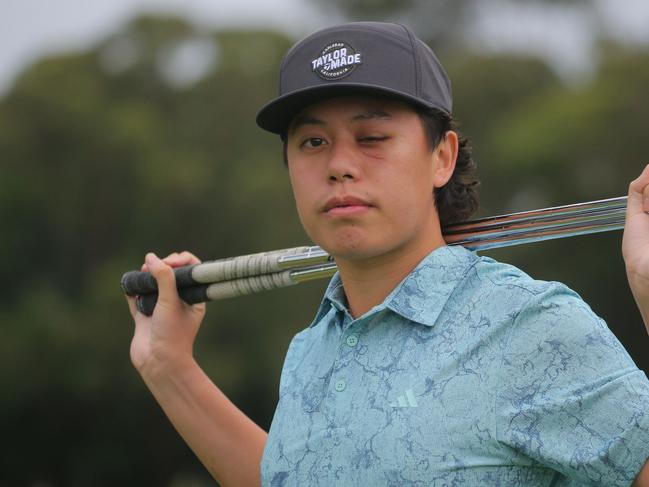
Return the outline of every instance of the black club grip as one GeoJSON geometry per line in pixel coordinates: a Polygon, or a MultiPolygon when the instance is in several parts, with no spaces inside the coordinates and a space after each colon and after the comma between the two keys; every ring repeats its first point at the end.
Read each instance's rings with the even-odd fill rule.
{"type": "MultiPolygon", "coordinates": [[[[150,294],[158,292],[157,283],[151,274],[147,272],[135,271],[130,271],[123,275],[121,281],[121,286],[124,293],[130,296],[150,294]]],[[[174,271],[177,288],[195,287],[198,283],[193,279],[192,274],[193,268],[197,265],[192,265],[175,268],[174,271]]]]}
{"type": "MultiPolygon", "coordinates": [[[[199,285],[195,286],[178,289],[178,294],[183,301],[188,304],[195,304],[207,301],[208,299],[206,292],[208,285],[199,285]]],[[[151,316],[153,314],[158,298],[158,292],[143,294],[138,295],[136,301],[138,311],[147,316],[151,316]]]]}

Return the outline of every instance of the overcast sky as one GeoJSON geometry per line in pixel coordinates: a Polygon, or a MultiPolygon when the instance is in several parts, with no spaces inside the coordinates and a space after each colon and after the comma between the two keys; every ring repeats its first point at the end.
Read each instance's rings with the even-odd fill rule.
{"type": "MultiPolygon", "coordinates": [[[[89,47],[95,42],[113,32],[140,12],[173,12],[187,17],[196,22],[213,26],[247,25],[282,28],[298,36],[339,21],[330,14],[316,9],[306,0],[107,0],[95,2],[83,0],[0,0],[0,94],[6,91],[16,74],[31,62],[46,54],[89,47]]],[[[484,0],[472,31],[474,46],[493,51],[535,51],[550,61],[558,69],[570,76],[588,72],[593,66],[595,18],[583,15],[580,10],[511,0],[484,0]]],[[[609,34],[630,43],[649,42],[649,0],[593,0],[609,34]]]]}
{"type": "Polygon", "coordinates": [[[140,12],[171,12],[185,16],[197,23],[216,26],[241,25],[273,26],[293,32],[298,35],[326,24],[309,3],[303,0],[110,0],[91,2],[84,0],[0,0],[0,93],[5,91],[15,75],[29,63],[45,54],[61,52],[72,49],[82,49],[113,32],[140,12]]]}

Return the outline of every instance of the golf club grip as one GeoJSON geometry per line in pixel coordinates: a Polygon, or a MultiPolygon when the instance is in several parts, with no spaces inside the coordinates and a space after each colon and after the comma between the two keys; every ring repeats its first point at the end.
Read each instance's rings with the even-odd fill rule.
{"type": "MultiPolygon", "coordinates": [[[[191,287],[202,284],[208,284],[275,273],[281,270],[279,264],[279,258],[289,255],[302,253],[308,251],[310,247],[306,246],[263,252],[241,256],[225,258],[193,265],[175,268],[176,284],[177,288],[191,287]]],[[[131,296],[149,294],[157,292],[157,285],[154,278],[147,272],[131,271],[123,275],[121,281],[121,287],[126,294],[131,296]]]]}
{"type": "MultiPolygon", "coordinates": [[[[187,304],[195,304],[208,301],[206,291],[209,286],[207,285],[200,285],[196,286],[179,289],[178,290],[179,297],[187,304]]],[[[152,315],[158,299],[158,292],[153,293],[138,295],[136,301],[138,311],[148,316],[152,315]]]]}
{"type": "MultiPolygon", "coordinates": [[[[155,293],[158,289],[156,280],[150,273],[139,271],[129,271],[124,274],[121,279],[121,287],[125,294],[131,296],[155,293]]],[[[192,276],[192,270],[196,265],[180,267],[174,269],[176,284],[177,288],[187,288],[199,285],[200,283],[194,280],[192,276]]]]}
{"type": "MultiPolygon", "coordinates": [[[[291,277],[291,270],[238,279],[219,282],[207,285],[200,285],[178,289],[179,297],[188,304],[193,304],[245,295],[289,286],[297,283],[291,277]]],[[[140,312],[148,316],[152,316],[158,297],[158,292],[137,295],[137,307],[140,312]]]]}

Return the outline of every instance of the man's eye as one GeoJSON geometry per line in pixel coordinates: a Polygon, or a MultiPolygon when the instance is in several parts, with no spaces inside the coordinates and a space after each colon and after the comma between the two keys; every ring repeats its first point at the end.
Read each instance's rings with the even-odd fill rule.
{"type": "Polygon", "coordinates": [[[364,137],[360,137],[359,140],[360,142],[369,143],[374,143],[383,141],[387,139],[389,137],[385,136],[368,136],[364,137]]]}
{"type": "Polygon", "coordinates": [[[312,137],[305,140],[302,144],[303,147],[311,148],[315,148],[325,144],[326,142],[323,138],[312,137]]]}

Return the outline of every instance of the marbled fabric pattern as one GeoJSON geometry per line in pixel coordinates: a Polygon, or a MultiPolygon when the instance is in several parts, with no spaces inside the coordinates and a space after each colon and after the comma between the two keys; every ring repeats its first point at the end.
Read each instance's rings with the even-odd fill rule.
{"type": "Polygon", "coordinates": [[[348,313],[340,281],[335,275],[313,323],[293,339],[286,357],[280,385],[280,397],[262,461],[262,481],[265,486],[549,486],[583,485],[628,486],[649,456],[649,383],[607,327],[573,291],[558,283],[533,280],[522,271],[458,247],[442,247],[431,253],[381,304],[354,321],[348,313]]]}

